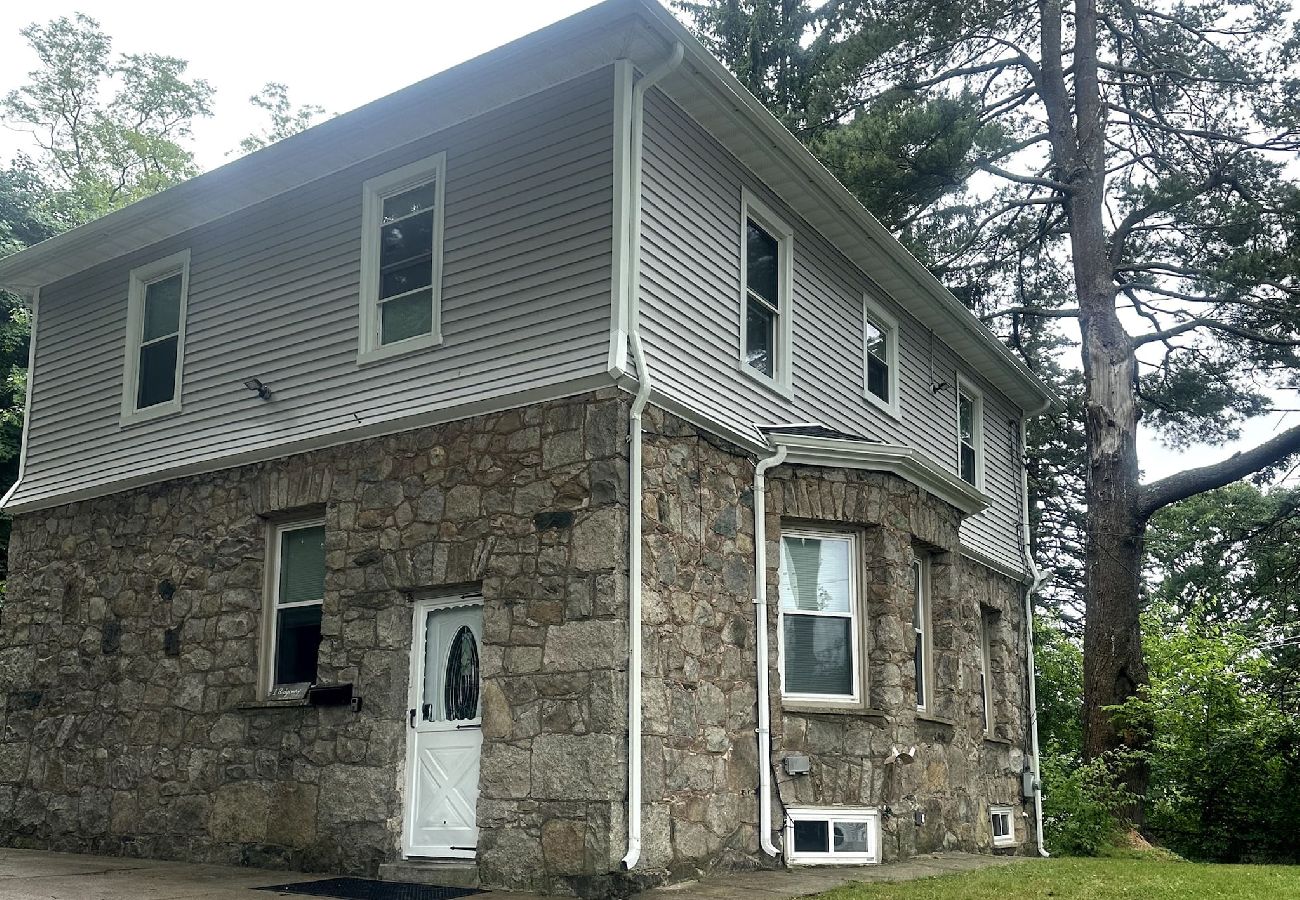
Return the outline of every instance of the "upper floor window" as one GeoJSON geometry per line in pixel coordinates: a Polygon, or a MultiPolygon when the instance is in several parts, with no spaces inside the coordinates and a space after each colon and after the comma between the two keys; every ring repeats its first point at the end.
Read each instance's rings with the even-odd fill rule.
{"type": "Polygon", "coordinates": [[[790,308],[793,233],[787,225],[746,192],[743,198],[741,280],[741,360],[743,369],[787,393],[790,382],[790,308]]]}
{"type": "Polygon", "coordinates": [[[273,530],[273,562],[268,609],[264,664],[269,688],[287,684],[313,683],[317,680],[318,649],[320,644],[325,574],[325,530],[323,521],[312,520],[276,526],[273,530]]]}
{"type": "Polygon", "coordinates": [[[958,461],[958,472],[961,479],[982,490],[984,477],[983,446],[983,395],[968,382],[959,377],[957,389],[958,461]]]}
{"type": "Polygon", "coordinates": [[[868,297],[864,297],[864,389],[866,398],[895,417],[899,414],[898,378],[899,362],[899,327],[896,319],[868,297]]]}
{"type": "Polygon", "coordinates": [[[441,286],[445,152],[366,181],[363,187],[363,236],[361,262],[360,359],[381,358],[437,344],[441,339],[441,286]]]}
{"type": "Polygon", "coordinates": [[[815,701],[857,702],[860,696],[861,670],[859,638],[860,606],[857,571],[857,541],[853,534],[815,531],[788,531],[782,535],[779,581],[783,696],[787,698],[815,701]]]}
{"type": "Polygon", "coordinates": [[[913,612],[915,697],[917,710],[923,712],[931,709],[933,696],[932,677],[933,668],[931,656],[932,639],[929,566],[929,556],[918,553],[912,564],[912,572],[914,607],[913,612]]]}
{"type": "Polygon", "coordinates": [[[125,423],[180,411],[187,294],[189,278],[190,252],[185,250],[130,271],[129,282],[126,347],[121,419],[125,423]]]}

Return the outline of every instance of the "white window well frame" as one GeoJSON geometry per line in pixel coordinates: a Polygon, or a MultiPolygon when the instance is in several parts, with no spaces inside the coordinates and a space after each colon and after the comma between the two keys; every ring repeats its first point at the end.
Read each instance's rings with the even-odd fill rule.
{"type": "Polygon", "coordinates": [[[985,483],[984,445],[984,392],[968,379],[959,374],[956,377],[955,399],[956,453],[956,474],[965,481],[961,473],[961,451],[963,442],[961,432],[961,403],[963,394],[973,402],[973,431],[975,467],[975,480],[972,486],[983,492],[985,483]]]}
{"type": "Polygon", "coordinates": [[[794,231],[783,219],[747,189],[742,189],[739,223],[739,310],[738,321],[740,350],[738,364],[744,374],[787,398],[792,397],[792,352],[794,231]],[[776,356],[771,377],[749,365],[747,341],[747,311],[749,300],[747,244],[747,228],[751,219],[776,239],[778,246],[778,303],[775,311],[777,318],[774,352],[776,356]]]}
{"type": "Polygon", "coordinates": [[[919,619],[913,622],[913,646],[915,655],[916,638],[920,637],[921,655],[921,673],[922,681],[917,690],[918,699],[916,711],[922,714],[933,711],[934,701],[933,619],[931,604],[931,560],[928,553],[916,550],[911,567],[913,582],[913,614],[915,619],[919,611],[919,619]]]}
{"type": "Polygon", "coordinates": [[[784,832],[784,848],[787,861],[792,864],[817,865],[877,864],[880,860],[880,816],[878,808],[792,807],[787,807],[784,832]],[[828,848],[826,852],[795,852],[794,827],[796,821],[826,821],[828,826],[828,848]],[[834,826],[836,822],[867,823],[867,853],[836,853],[833,849],[834,826]]]}
{"type": "Polygon", "coordinates": [[[1015,846],[1017,842],[1015,834],[1015,817],[1013,807],[1004,805],[990,805],[989,812],[990,833],[992,838],[992,846],[997,847],[1015,846]],[[996,817],[1006,816],[1006,835],[998,835],[994,824],[996,817]]]}
{"type": "Polygon", "coordinates": [[[120,423],[126,425],[180,413],[182,406],[183,378],[191,253],[188,248],[131,270],[129,274],[128,300],[120,423]],[[178,314],[177,345],[173,396],[171,400],[141,408],[137,408],[140,370],[140,353],[145,344],[143,336],[146,291],[150,285],[176,275],[181,274],[181,289],[178,314]]]}
{"type": "Polygon", "coordinates": [[[862,394],[869,402],[895,419],[901,419],[901,410],[899,393],[900,347],[900,328],[898,320],[868,295],[863,294],[862,346],[862,394]],[[883,399],[868,389],[868,380],[867,325],[871,324],[887,335],[888,401],[883,399]]]}
{"type": "MultiPolygon", "coordinates": [[[[776,604],[778,610],[777,633],[778,656],[777,661],[782,700],[787,705],[799,707],[820,707],[841,708],[863,706],[865,694],[865,673],[863,637],[865,609],[862,591],[860,540],[856,532],[806,528],[783,528],[779,537],[778,547],[788,537],[846,541],[849,546],[849,610],[851,645],[851,678],[854,691],[848,695],[791,693],[787,691],[785,681],[785,657],[784,621],[787,614],[779,595],[776,604]]],[[[843,613],[801,611],[791,615],[845,618],[843,613]]]]}
{"type": "Polygon", "coordinates": [[[326,527],[325,517],[317,517],[272,522],[267,525],[267,553],[274,563],[266,566],[266,578],[264,586],[263,621],[260,661],[261,671],[260,681],[262,697],[267,698],[276,686],[277,640],[279,614],[281,610],[312,606],[323,606],[325,599],[302,601],[281,605],[279,599],[281,568],[283,561],[282,538],[285,533],[309,528],[326,527]]]}
{"type": "Polygon", "coordinates": [[[360,262],[360,288],[358,365],[425,349],[442,343],[442,287],[446,177],[446,155],[444,151],[366,180],[362,188],[362,238],[360,262]],[[380,256],[379,235],[385,199],[431,181],[436,183],[434,206],[431,290],[432,316],[430,332],[387,344],[380,343],[380,256]]]}

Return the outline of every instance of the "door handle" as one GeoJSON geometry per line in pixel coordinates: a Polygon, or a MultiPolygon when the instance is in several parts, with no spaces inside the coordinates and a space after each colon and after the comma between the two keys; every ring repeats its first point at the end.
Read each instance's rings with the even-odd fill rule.
{"type": "Polygon", "coordinates": [[[414,729],[415,725],[416,709],[412,708],[409,711],[409,724],[410,728],[414,729]]]}

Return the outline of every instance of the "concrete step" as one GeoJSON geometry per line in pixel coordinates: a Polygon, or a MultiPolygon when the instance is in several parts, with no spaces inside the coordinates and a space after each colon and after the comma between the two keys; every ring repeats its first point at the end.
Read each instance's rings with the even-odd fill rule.
{"type": "Polygon", "coordinates": [[[477,888],[479,884],[477,868],[472,861],[460,859],[439,860],[421,859],[413,859],[380,864],[379,879],[385,881],[434,885],[439,886],[477,888]]]}

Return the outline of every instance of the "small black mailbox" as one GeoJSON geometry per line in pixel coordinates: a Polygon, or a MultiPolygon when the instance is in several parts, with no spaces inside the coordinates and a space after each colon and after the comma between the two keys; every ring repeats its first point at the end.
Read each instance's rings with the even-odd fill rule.
{"type": "Polygon", "coordinates": [[[310,704],[317,706],[345,706],[351,704],[353,697],[353,683],[348,683],[327,685],[317,684],[310,687],[307,693],[307,698],[310,704]]]}

